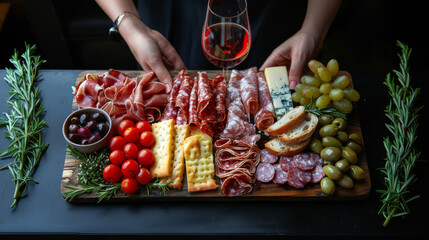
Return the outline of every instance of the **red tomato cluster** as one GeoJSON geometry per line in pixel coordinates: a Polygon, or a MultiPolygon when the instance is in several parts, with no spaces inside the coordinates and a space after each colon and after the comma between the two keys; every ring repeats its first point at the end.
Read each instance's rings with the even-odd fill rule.
{"type": "Polygon", "coordinates": [[[148,183],[151,179],[151,174],[149,170],[150,166],[154,163],[154,155],[150,147],[154,144],[155,140],[149,123],[145,121],[140,121],[136,123],[128,119],[120,122],[118,129],[119,135],[112,138],[109,146],[111,151],[109,159],[111,163],[103,169],[103,176],[105,180],[111,183],[116,183],[122,180],[121,185],[122,190],[128,194],[134,194],[138,189],[139,184],[143,185],[148,183]]]}

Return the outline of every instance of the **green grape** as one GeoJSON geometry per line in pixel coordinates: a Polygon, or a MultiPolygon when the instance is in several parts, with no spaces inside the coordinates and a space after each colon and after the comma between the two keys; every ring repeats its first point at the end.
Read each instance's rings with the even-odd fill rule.
{"type": "Polygon", "coordinates": [[[328,106],[328,105],[330,102],[331,101],[328,95],[322,95],[318,97],[315,104],[317,108],[322,108],[328,106]]]}
{"type": "Polygon", "coordinates": [[[302,95],[306,98],[311,99],[311,98],[315,99],[319,97],[320,95],[319,89],[317,87],[311,86],[309,86],[305,88],[302,91],[302,95]]]}
{"type": "Polygon", "coordinates": [[[323,66],[322,66],[318,68],[318,73],[323,83],[324,82],[330,82],[332,78],[332,75],[328,68],[327,68],[323,66]]]}
{"type": "Polygon", "coordinates": [[[320,79],[314,77],[309,75],[305,75],[301,77],[301,82],[305,84],[307,84],[311,86],[318,87],[320,86],[320,79]]]}
{"type": "Polygon", "coordinates": [[[325,94],[328,95],[329,93],[333,88],[332,84],[330,83],[322,83],[319,88],[319,90],[321,94],[325,94]]]}
{"type": "Polygon", "coordinates": [[[360,99],[360,95],[358,91],[352,88],[347,88],[343,90],[344,94],[344,97],[353,102],[355,102],[359,100],[360,99]]]}
{"type": "Polygon", "coordinates": [[[334,76],[338,74],[339,70],[339,65],[336,59],[331,59],[327,64],[326,66],[329,70],[330,71],[332,76],[334,76]]]}
{"type": "Polygon", "coordinates": [[[347,75],[343,75],[338,77],[333,81],[332,85],[334,86],[334,88],[344,89],[350,84],[351,80],[347,75]]]}
{"type": "Polygon", "coordinates": [[[292,101],[297,103],[301,103],[301,100],[303,97],[300,93],[296,92],[295,91],[292,95],[292,101]]]}
{"type": "Polygon", "coordinates": [[[332,103],[335,109],[336,109],[340,112],[345,113],[349,113],[353,110],[353,106],[351,101],[345,98],[340,99],[342,100],[336,101],[332,101],[332,103]]]}
{"type": "Polygon", "coordinates": [[[316,74],[318,74],[318,68],[323,66],[324,65],[320,62],[316,60],[311,60],[308,62],[308,66],[311,71],[316,74]]]}
{"type": "Polygon", "coordinates": [[[299,94],[303,95],[303,89],[308,87],[309,85],[302,83],[298,83],[295,87],[295,92],[299,93],[299,94]]]}
{"type": "Polygon", "coordinates": [[[329,94],[329,98],[334,101],[338,101],[342,99],[343,99],[344,95],[344,93],[341,89],[335,88],[331,90],[329,94]]]}

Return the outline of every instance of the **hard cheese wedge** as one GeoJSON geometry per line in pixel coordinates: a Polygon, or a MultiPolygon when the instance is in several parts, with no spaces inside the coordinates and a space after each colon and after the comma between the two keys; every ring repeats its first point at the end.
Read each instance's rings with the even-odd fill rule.
{"type": "Polygon", "coordinates": [[[293,108],[293,105],[291,93],[289,86],[289,82],[288,77],[287,70],[285,66],[278,66],[266,68],[264,72],[268,85],[273,104],[275,112],[277,119],[279,119],[289,111],[293,108]]]}

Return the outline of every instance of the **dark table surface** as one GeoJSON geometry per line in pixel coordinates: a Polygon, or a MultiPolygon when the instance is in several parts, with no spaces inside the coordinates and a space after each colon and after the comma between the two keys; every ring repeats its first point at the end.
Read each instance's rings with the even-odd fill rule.
{"type": "MultiPolygon", "coordinates": [[[[368,197],[362,200],[337,201],[295,202],[267,201],[240,201],[166,202],[129,203],[73,204],[65,201],[61,195],[60,186],[64,161],[66,144],[60,131],[64,120],[70,112],[73,97],[71,88],[81,70],[42,70],[40,86],[43,103],[47,111],[44,117],[49,127],[44,130],[44,140],[51,145],[44,154],[34,177],[40,184],[30,184],[26,196],[19,201],[15,209],[9,209],[14,189],[8,169],[0,172],[0,238],[13,235],[64,235],[68,237],[106,235],[116,236],[123,235],[133,236],[143,234],[157,236],[173,234],[182,236],[189,234],[193,236],[216,234],[233,236],[244,235],[248,237],[273,237],[291,236],[296,238],[314,236],[342,238],[346,235],[373,237],[398,237],[428,235],[426,218],[429,214],[427,203],[428,189],[428,162],[418,163],[416,169],[418,180],[411,189],[412,193],[422,197],[409,204],[411,214],[404,219],[393,219],[388,227],[382,227],[384,219],[378,212],[381,205],[379,195],[375,190],[383,188],[383,177],[377,169],[383,166],[384,150],[382,143],[383,138],[386,134],[383,112],[388,100],[386,88],[382,83],[388,71],[382,70],[350,70],[357,90],[362,94],[358,106],[366,153],[371,175],[372,189],[368,197]]],[[[0,81],[0,113],[8,112],[7,101],[9,87],[5,81],[0,81]]],[[[0,133],[0,150],[5,149],[8,144],[3,129],[0,133]]],[[[0,79],[4,79],[6,73],[4,69],[0,71],[0,79]]],[[[427,114],[421,117],[421,123],[427,121],[427,114]]],[[[421,137],[416,145],[423,146],[423,141],[421,137]]],[[[1,167],[10,160],[0,160],[1,167]]],[[[427,153],[423,152],[422,157],[427,159],[427,153]]],[[[423,88],[422,95],[426,94],[423,88]]]]}

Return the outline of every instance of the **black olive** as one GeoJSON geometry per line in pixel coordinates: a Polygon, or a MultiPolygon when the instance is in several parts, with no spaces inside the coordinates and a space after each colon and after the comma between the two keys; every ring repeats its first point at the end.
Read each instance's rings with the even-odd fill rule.
{"type": "Polygon", "coordinates": [[[86,124],[90,119],[90,118],[89,114],[85,113],[84,113],[82,114],[81,114],[80,118],[80,122],[81,126],[85,126],[86,124]]]}
{"type": "Polygon", "coordinates": [[[100,140],[101,138],[100,134],[98,133],[100,132],[96,132],[89,137],[89,141],[92,143],[94,143],[100,140]]]}
{"type": "Polygon", "coordinates": [[[70,124],[69,129],[69,133],[77,133],[77,132],[79,128],[80,127],[76,124],[70,124]]]}
{"type": "Polygon", "coordinates": [[[90,144],[90,141],[86,138],[85,138],[81,140],[81,144],[83,145],[90,144]]]}
{"type": "Polygon", "coordinates": [[[68,133],[68,138],[71,142],[78,143],[79,143],[81,139],[79,135],[74,133],[70,133],[69,135],[68,133]]]}
{"type": "Polygon", "coordinates": [[[100,123],[98,124],[97,125],[97,129],[99,133],[100,131],[100,135],[103,136],[108,132],[109,128],[107,124],[105,123],[100,123]]]}
{"type": "Polygon", "coordinates": [[[105,122],[105,119],[103,115],[99,113],[93,113],[92,116],[92,120],[94,120],[98,122],[105,122]]]}
{"type": "Polygon", "coordinates": [[[85,126],[87,128],[92,132],[94,132],[96,129],[96,127],[98,123],[94,120],[91,120],[87,122],[85,126]]]}
{"type": "Polygon", "coordinates": [[[79,122],[79,117],[75,116],[71,118],[70,121],[71,124],[78,124],[79,122]]]}

